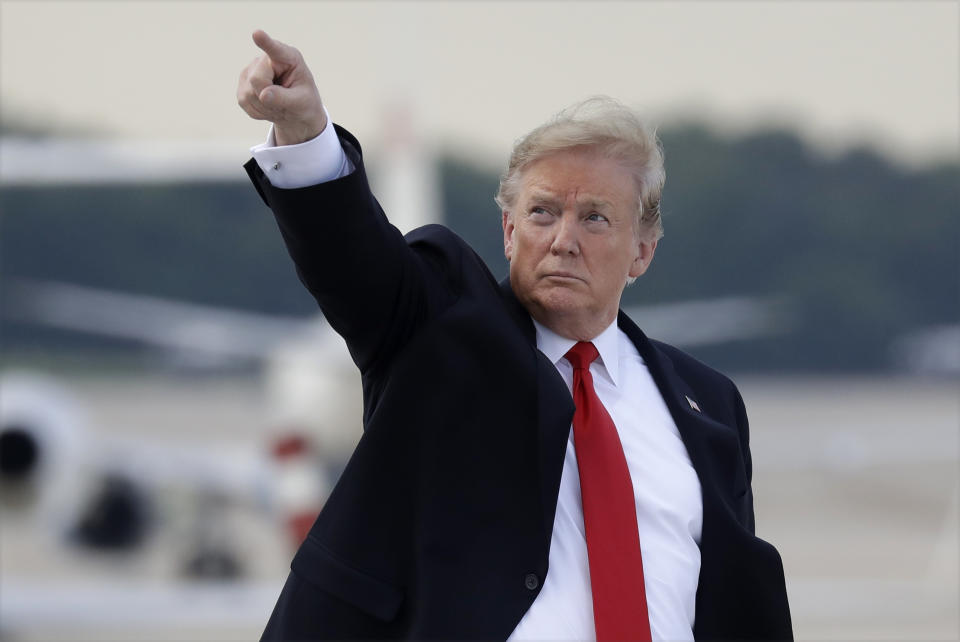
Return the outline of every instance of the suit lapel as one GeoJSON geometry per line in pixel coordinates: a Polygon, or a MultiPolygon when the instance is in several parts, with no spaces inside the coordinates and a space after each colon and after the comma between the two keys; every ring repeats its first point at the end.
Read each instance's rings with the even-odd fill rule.
{"type": "Polygon", "coordinates": [[[561,376],[554,365],[540,350],[535,350],[537,357],[537,412],[538,444],[542,506],[545,532],[548,539],[552,532],[564,460],[575,407],[571,396],[561,376]]]}
{"type": "Polygon", "coordinates": [[[500,284],[506,308],[527,341],[533,361],[536,383],[536,405],[537,447],[542,515],[545,536],[549,541],[552,531],[566,447],[574,411],[573,400],[556,367],[537,349],[535,328],[529,314],[516,298],[507,277],[500,284]]]}
{"type": "Polygon", "coordinates": [[[700,481],[704,506],[704,532],[708,530],[707,516],[715,514],[723,503],[731,503],[738,492],[745,489],[745,480],[734,475],[736,468],[719,465],[718,460],[726,459],[727,454],[735,456],[734,450],[738,448],[737,435],[731,428],[710,418],[699,406],[697,394],[678,374],[672,361],[650,341],[636,325],[621,310],[618,320],[618,325],[634,343],[645,362],[678,429],[700,481]]]}
{"type": "MultiPolygon", "coordinates": [[[[748,490],[744,468],[739,461],[740,445],[737,429],[714,420],[706,414],[709,409],[699,403],[696,393],[680,375],[671,359],[647,338],[621,310],[618,320],[619,325],[634,343],[645,362],[676,424],[700,481],[703,506],[703,523],[700,543],[701,561],[696,600],[694,634],[697,639],[728,638],[731,624],[722,613],[718,616],[717,603],[728,604],[731,578],[745,569],[730,563],[730,551],[738,549],[732,542],[752,538],[752,532],[747,524],[742,499],[748,490]]],[[[734,622],[732,626],[740,626],[741,622],[734,622]]]]}

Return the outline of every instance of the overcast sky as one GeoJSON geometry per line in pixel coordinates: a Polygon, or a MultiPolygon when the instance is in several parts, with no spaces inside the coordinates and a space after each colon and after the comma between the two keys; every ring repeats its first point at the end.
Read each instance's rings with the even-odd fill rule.
{"type": "Polygon", "coordinates": [[[257,54],[249,34],[258,27],[302,49],[334,118],[368,141],[382,135],[389,110],[404,104],[427,140],[460,148],[483,162],[504,159],[513,140],[565,105],[595,93],[611,94],[664,124],[691,114],[735,130],[770,121],[796,126],[817,142],[836,148],[867,140],[889,153],[915,160],[959,153],[960,5],[956,2],[530,2],[98,2],[2,1],[0,14],[0,113],[58,126],[91,127],[123,138],[236,142],[239,156],[264,136],[264,125],[248,120],[235,103],[238,72],[257,54]]]}

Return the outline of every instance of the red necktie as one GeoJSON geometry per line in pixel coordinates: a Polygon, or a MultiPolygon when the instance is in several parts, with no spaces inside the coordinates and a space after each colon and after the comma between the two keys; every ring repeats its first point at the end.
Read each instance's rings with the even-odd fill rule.
{"type": "Polygon", "coordinates": [[[633,488],[626,461],[615,425],[595,392],[589,367],[599,354],[593,343],[578,342],[565,356],[573,367],[573,397],[576,408],[573,420],[574,439],[579,472],[593,601],[596,637],[599,642],[611,640],[651,640],[633,488]]]}

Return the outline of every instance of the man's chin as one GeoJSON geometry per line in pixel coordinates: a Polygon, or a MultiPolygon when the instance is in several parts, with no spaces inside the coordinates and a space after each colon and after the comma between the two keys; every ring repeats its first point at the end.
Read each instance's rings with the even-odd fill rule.
{"type": "Polygon", "coordinates": [[[565,316],[583,310],[586,304],[586,302],[582,296],[566,287],[550,287],[541,289],[534,298],[535,303],[544,313],[552,315],[565,316]]]}

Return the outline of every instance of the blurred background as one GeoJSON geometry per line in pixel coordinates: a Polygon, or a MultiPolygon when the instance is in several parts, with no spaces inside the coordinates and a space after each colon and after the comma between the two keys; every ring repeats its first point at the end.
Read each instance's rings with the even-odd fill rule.
{"type": "Polygon", "coordinates": [[[275,2],[2,2],[0,18],[0,639],[247,639],[260,636],[297,545],[360,435],[358,377],[295,275],[271,217],[240,168],[268,130],[236,107],[238,72],[258,54],[249,36],[256,27],[302,49],[332,116],[363,141],[376,192],[401,229],[440,220],[469,240],[499,277],[507,273],[493,192],[513,141],[566,105],[598,93],[614,96],[657,122],[666,152],[665,235],[650,272],[625,292],[624,305],[649,335],[677,344],[737,380],[751,416],[757,531],[781,550],[798,639],[957,639],[960,391],[960,6],[955,2],[518,2],[275,2]]]}

